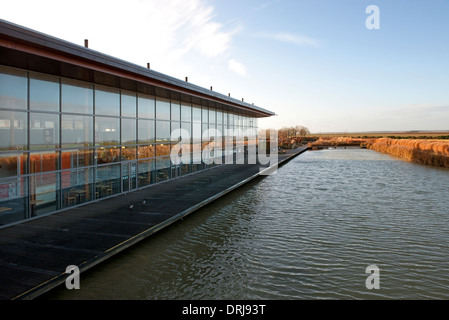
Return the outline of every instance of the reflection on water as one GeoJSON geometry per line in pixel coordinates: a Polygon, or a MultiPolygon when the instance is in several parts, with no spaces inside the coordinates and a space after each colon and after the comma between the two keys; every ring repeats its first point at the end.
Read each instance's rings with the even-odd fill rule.
{"type": "Polygon", "coordinates": [[[420,299],[449,298],[449,236],[449,170],[422,166],[399,160],[370,150],[354,149],[339,149],[308,152],[294,159],[279,169],[277,174],[258,179],[145,241],[133,248],[81,276],[81,290],[58,289],[46,298],[67,299],[420,299]],[[373,264],[380,268],[380,290],[368,290],[365,285],[366,267],[373,264]]]}

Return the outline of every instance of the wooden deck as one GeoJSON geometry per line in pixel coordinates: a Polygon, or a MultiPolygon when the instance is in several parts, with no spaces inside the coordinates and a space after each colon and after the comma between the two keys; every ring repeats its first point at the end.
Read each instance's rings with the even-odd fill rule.
{"type": "MultiPolygon", "coordinates": [[[[222,165],[210,169],[154,185],[126,194],[120,195],[8,227],[0,229],[0,300],[33,299],[53,288],[64,283],[68,275],[65,271],[68,265],[77,265],[82,272],[88,269],[189,214],[203,206],[259,176],[260,165],[222,165]],[[133,210],[128,209],[130,202],[134,205],[133,210]]],[[[306,147],[288,151],[288,152],[279,156],[279,166],[305,151],[306,147]]]]}

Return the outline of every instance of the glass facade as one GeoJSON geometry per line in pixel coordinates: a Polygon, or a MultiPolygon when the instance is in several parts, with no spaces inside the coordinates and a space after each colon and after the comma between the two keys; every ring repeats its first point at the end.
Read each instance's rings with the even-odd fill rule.
{"type": "Polygon", "coordinates": [[[193,97],[169,98],[41,74],[4,66],[0,67],[0,226],[56,211],[174,178],[223,163],[228,159],[238,160],[257,139],[257,118],[227,112],[221,105],[210,102],[192,101],[193,97]],[[180,161],[173,161],[171,155],[174,149],[179,156],[180,161]]]}

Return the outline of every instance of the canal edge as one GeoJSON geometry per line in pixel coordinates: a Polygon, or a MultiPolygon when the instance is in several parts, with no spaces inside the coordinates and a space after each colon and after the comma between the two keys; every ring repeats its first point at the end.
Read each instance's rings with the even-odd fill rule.
{"type": "MultiPolygon", "coordinates": [[[[239,188],[257,178],[266,175],[270,170],[274,170],[284,165],[295,157],[300,155],[310,149],[308,146],[297,151],[276,163],[241,181],[181,212],[167,219],[162,222],[143,231],[106,250],[93,258],[85,261],[78,265],[80,274],[96,266],[123,251],[133,246],[154,234],[164,229],[194,212],[229,193],[239,188]]],[[[64,272],[12,298],[11,300],[32,300],[52,290],[61,285],[66,281],[68,274],[64,272]]]]}

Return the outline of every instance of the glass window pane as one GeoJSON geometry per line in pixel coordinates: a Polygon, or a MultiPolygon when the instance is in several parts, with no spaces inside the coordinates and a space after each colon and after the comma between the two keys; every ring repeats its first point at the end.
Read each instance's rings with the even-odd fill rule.
{"type": "Polygon", "coordinates": [[[136,144],[136,120],[134,119],[122,119],[122,126],[121,130],[122,140],[122,144],[136,144]]]}
{"type": "Polygon", "coordinates": [[[0,150],[27,150],[27,112],[0,111],[0,150]]]}
{"type": "Polygon", "coordinates": [[[181,119],[182,121],[191,122],[192,117],[191,116],[191,108],[190,104],[185,103],[183,102],[181,106],[181,119]]]}
{"type": "Polygon", "coordinates": [[[217,111],[216,117],[217,119],[216,123],[218,124],[222,124],[223,122],[223,113],[221,111],[217,111]]]}
{"type": "Polygon", "coordinates": [[[59,169],[59,152],[55,152],[49,151],[47,152],[30,152],[30,173],[34,173],[47,172],[54,171],[59,169]]]}
{"type": "Polygon", "coordinates": [[[116,89],[99,86],[95,88],[95,113],[103,115],[110,115],[119,116],[120,102],[120,98],[119,91],[116,89]]]}
{"type": "Polygon", "coordinates": [[[147,160],[143,161],[139,161],[138,164],[138,186],[141,187],[155,182],[154,180],[154,176],[155,164],[154,160],[147,160]]]}
{"type": "Polygon", "coordinates": [[[26,154],[19,153],[15,153],[11,154],[0,154],[0,178],[10,177],[15,176],[21,175],[26,173],[26,154]]]}
{"type": "Polygon", "coordinates": [[[34,149],[55,148],[59,147],[59,114],[31,113],[30,114],[30,149],[34,149]]]}
{"type": "Polygon", "coordinates": [[[193,143],[200,143],[201,141],[202,135],[202,131],[201,124],[199,123],[193,123],[192,134],[193,143]]]}
{"type": "Polygon", "coordinates": [[[147,146],[139,146],[138,151],[138,157],[139,159],[150,158],[155,157],[155,148],[153,145],[149,145],[147,146]]]}
{"type": "Polygon", "coordinates": [[[180,130],[176,130],[181,128],[180,123],[181,122],[176,122],[172,121],[171,124],[170,140],[173,141],[177,141],[175,142],[182,140],[180,139],[181,137],[180,130]],[[178,133],[180,134],[177,134],[178,133]]]}
{"type": "Polygon", "coordinates": [[[170,174],[171,164],[170,157],[166,157],[164,158],[157,158],[156,161],[156,180],[159,182],[170,178],[170,174]]]}
{"type": "Polygon", "coordinates": [[[121,149],[121,160],[132,160],[137,159],[137,148],[134,146],[122,146],[121,149]]]}
{"type": "Polygon", "coordinates": [[[154,119],[155,117],[155,100],[153,96],[146,95],[142,94],[138,94],[138,117],[141,118],[150,118],[154,119]]]}
{"type": "Polygon", "coordinates": [[[187,136],[185,137],[182,138],[184,139],[191,140],[192,136],[191,128],[192,124],[190,123],[181,123],[181,129],[185,130],[187,132],[187,136]]]}
{"type": "Polygon", "coordinates": [[[156,141],[161,142],[169,141],[170,137],[170,122],[166,121],[156,121],[156,141]]]}
{"type": "Polygon", "coordinates": [[[20,70],[7,67],[3,66],[0,66],[0,107],[6,108],[23,109],[27,109],[27,101],[28,89],[27,72],[20,70]]]}
{"type": "Polygon", "coordinates": [[[97,164],[103,164],[112,163],[120,161],[120,148],[114,146],[112,147],[101,147],[96,149],[96,153],[95,157],[97,162],[97,164]]]}
{"type": "Polygon", "coordinates": [[[216,123],[216,111],[213,109],[209,109],[209,123],[216,123]]]}
{"type": "Polygon", "coordinates": [[[118,145],[120,140],[119,129],[119,118],[95,117],[95,145],[118,145]]]}
{"type": "Polygon", "coordinates": [[[170,120],[170,101],[167,99],[161,98],[157,98],[156,101],[156,118],[159,120],[170,120]]]}
{"type": "Polygon", "coordinates": [[[195,104],[192,108],[192,112],[193,122],[201,122],[201,107],[199,106],[195,106],[195,104]]]}
{"type": "Polygon", "coordinates": [[[170,143],[159,143],[161,144],[156,144],[156,157],[165,156],[171,155],[170,154],[170,143]]]}
{"type": "Polygon", "coordinates": [[[121,104],[122,116],[129,117],[136,117],[137,100],[136,95],[135,93],[123,91],[121,93],[121,104]]]}
{"type": "Polygon", "coordinates": [[[72,150],[63,150],[61,154],[61,169],[68,169],[81,167],[93,165],[93,149],[74,149],[72,150]]]}
{"type": "Polygon", "coordinates": [[[96,169],[95,174],[95,179],[96,183],[95,188],[95,198],[102,198],[110,195],[115,194],[120,192],[120,165],[110,165],[108,166],[101,166],[96,169]]]}
{"type": "Polygon", "coordinates": [[[54,111],[57,112],[59,111],[59,98],[60,94],[59,89],[59,79],[55,77],[44,75],[39,75],[35,74],[30,76],[30,109],[33,110],[54,111]]]}
{"type": "Polygon", "coordinates": [[[51,212],[59,209],[58,201],[59,187],[59,173],[51,172],[30,177],[30,182],[31,216],[36,216],[51,212]]]}
{"type": "Polygon", "coordinates": [[[93,146],[93,117],[89,116],[85,116],[69,115],[62,114],[62,135],[61,139],[62,143],[62,147],[89,146],[93,146]]]}
{"type": "Polygon", "coordinates": [[[180,121],[180,109],[181,111],[180,102],[178,101],[171,101],[171,120],[174,121],[180,121]]]}
{"type": "Polygon", "coordinates": [[[138,120],[138,143],[150,143],[154,142],[155,138],[155,129],[154,120],[138,120]]]}
{"type": "Polygon", "coordinates": [[[69,112],[78,113],[93,114],[93,85],[92,85],[77,81],[63,79],[62,82],[62,112],[69,112]]]}
{"type": "Polygon", "coordinates": [[[202,110],[202,122],[204,123],[208,123],[209,115],[208,109],[207,107],[203,107],[202,110]]]}
{"type": "Polygon", "coordinates": [[[93,168],[83,168],[85,169],[80,169],[65,171],[61,172],[61,185],[63,201],[63,207],[67,207],[71,206],[88,201],[93,199],[93,168]]]}
{"type": "Polygon", "coordinates": [[[1,205],[4,209],[0,216],[0,225],[8,224],[22,220],[27,218],[28,198],[28,178],[21,178],[13,177],[15,178],[3,179],[0,182],[0,201],[1,205]]]}

